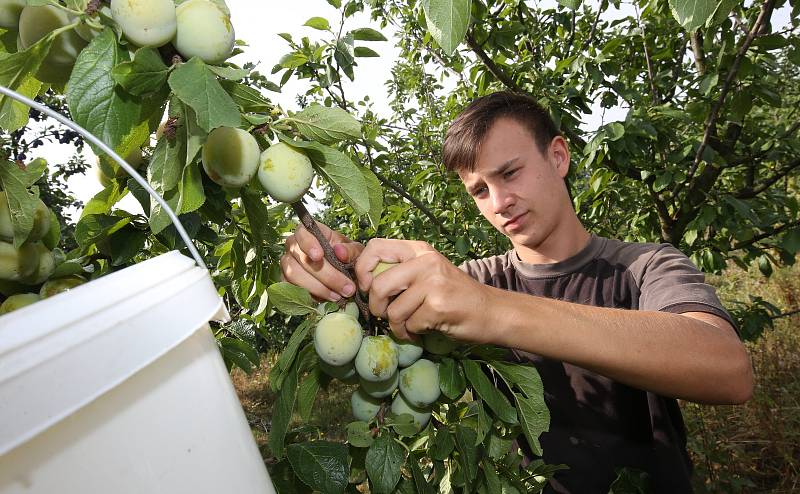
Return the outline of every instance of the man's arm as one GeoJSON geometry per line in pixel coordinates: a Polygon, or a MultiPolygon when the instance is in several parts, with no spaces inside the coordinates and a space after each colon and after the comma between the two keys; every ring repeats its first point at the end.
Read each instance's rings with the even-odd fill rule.
{"type": "Polygon", "coordinates": [[[492,340],[498,345],[518,348],[546,357],[572,363],[631,386],[663,395],[701,403],[718,404],[741,403],[750,399],[753,388],[753,376],[751,363],[744,347],[730,324],[716,315],[698,312],[680,314],[652,311],[640,311],[592,307],[495,289],[490,288],[487,329],[493,332],[492,340]]]}
{"type": "Polygon", "coordinates": [[[654,311],[638,311],[593,307],[502,290],[478,283],[425,243],[378,239],[369,242],[355,266],[360,288],[369,290],[370,311],[388,321],[393,331],[402,338],[409,334],[437,330],[461,340],[515,348],[584,367],[623,383],[663,395],[704,403],[741,403],[751,397],[753,385],[752,369],[748,355],[729,323],[714,315],[699,312],[676,314],[654,311]],[[402,263],[374,278],[370,272],[380,260],[402,263]]]}

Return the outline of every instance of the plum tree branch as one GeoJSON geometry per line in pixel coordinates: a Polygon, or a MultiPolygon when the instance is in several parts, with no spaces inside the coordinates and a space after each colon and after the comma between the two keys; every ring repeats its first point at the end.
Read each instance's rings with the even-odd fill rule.
{"type": "MultiPolygon", "coordinates": [[[[325,259],[336,269],[347,276],[353,283],[357,287],[355,272],[351,263],[346,264],[340,261],[336,256],[333,249],[328,240],[322,233],[315,221],[303,203],[299,200],[290,204],[293,210],[304,226],[319,242],[323,250],[325,259]]],[[[368,306],[356,288],[354,299],[367,325],[367,329],[370,330],[372,326],[371,314],[369,310],[368,306]]]]}
{"type": "Polygon", "coordinates": [[[771,228],[770,228],[758,235],[746,241],[740,242],[732,246],[731,250],[740,250],[772,236],[794,227],[800,226],[800,219],[771,228]]]}
{"type": "Polygon", "coordinates": [[[757,187],[751,187],[745,188],[734,194],[737,199],[750,199],[755,197],[770,187],[796,169],[800,167],[800,159],[795,159],[773,175],[759,184],[757,187]]]}
{"type": "MultiPolygon", "coordinates": [[[[693,178],[700,164],[703,160],[703,155],[712,136],[716,134],[717,123],[725,100],[732,87],[746,53],[763,26],[768,22],[772,12],[775,0],[765,0],[758,17],[752,26],[739,49],[731,67],[727,75],[719,96],[707,118],[703,137],[695,155],[694,160],[685,180],[679,183],[673,191],[673,197],[677,197],[687,183],[693,182],[693,178]]],[[[690,190],[695,188],[691,185],[690,190]]]]}

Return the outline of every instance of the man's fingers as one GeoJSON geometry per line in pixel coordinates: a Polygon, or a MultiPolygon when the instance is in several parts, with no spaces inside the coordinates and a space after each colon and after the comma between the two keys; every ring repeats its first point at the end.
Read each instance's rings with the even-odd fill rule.
{"type": "Polygon", "coordinates": [[[344,263],[350,263],[360,255],[364,248],[360,243],[350,241],[346,242],[333,244],[334,253],[339,260],[344,263]]]}
{"type": "Polygon", "coordinates": [[[285,280],[291,283],[305,288],[316,298],[320,300],[338,301],[342,296],[335,291],[333,291],[313,276],[290,254],[286,254],[280,258],[280,262],[282,273],[285,280]]]}
{"type": "MultiPolygon", "coordinates": [[[[308,230],[300,224],[293,235],[294,241],[301,251],[307,255],[312,261],[321,261],[324,256],[323,250],[317,238],[308,230]]],[[[330,230],[328,230],[328,234],[324,237],[330,238],[330,230]]],[[[324,236],[325,235],[325,231],[321,230],[324,236]]],[[[318,226],[325,226],[320,224],[318,222],[318,226]]]]}
{"type": "Polygon", "coordinates": [[[318,261],[314,261],[302,251],[298,245],[293,243],[289,247],[289,253],[294,259],[300,267],[316,280],[323,285],[330,291],[336,292],[341,297],[351,297],[355,292],[355,286],[352,280],[324,259],[318,261]]]}
{"type": "Polygon", "coordinates": [[[397,337],[401,339],[408,340],[414,338],[413,333],[420,329],[409,327],[408,322],[421,306],[424,302],[425,296],[425,292],[416,285],[406,290],[394,298],[388,306],[386,310],[389,326],[397,337]]]}
{"type": "Polygon", "coordinates": [[[369,291],[373,280],[372,272],[380,262],[393,263],[401,263],[415,258],[426,248],[431,248],[422,242],[376,238],[369,241],[364,249],[359,256],[356,263],[355,270],[359,286],[362,290],[369,291]]]}

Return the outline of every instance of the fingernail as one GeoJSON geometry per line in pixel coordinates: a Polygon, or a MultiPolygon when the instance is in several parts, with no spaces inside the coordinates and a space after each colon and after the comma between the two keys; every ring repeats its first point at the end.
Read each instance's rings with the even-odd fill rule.
{"type": "Polygon", "coordinates": [[[319,259],[320,255],[320,253],[319,249],[313,248],[310,251],[310,257],[313,259],[319,259]]]}
{"type": "Polygon", "coordinates": [[[349,297],[353,295],[355,291],[355,287],[351,284],[348,284],[343,287],[342,292],[342,293],[345,297],[349,297]]]}
{"type": "Polygon", "coordinates": [[[339,301],[342,297],[341,295],[333,291],[331,291],[329,295],[329,297],[330,301],[335,302],[339,301]]]}

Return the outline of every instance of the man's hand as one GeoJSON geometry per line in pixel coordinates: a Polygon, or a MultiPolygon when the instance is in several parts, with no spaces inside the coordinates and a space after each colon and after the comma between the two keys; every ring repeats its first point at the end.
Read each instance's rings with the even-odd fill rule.
{"type": "Polygon", "coordinates": [[[387,320],[395,335],[403,339],[413,338],[413,335],[435,330],[460,340],[481,343],[488,342],[491,336],[487,330],[487,301],[489,293],[487,287],[474,280],[425,242],[387,239],[372,239],[356,261],[356,273],[360,289],[369,292],[369,307],[372,314],[387,320]],[[381,262],[400,264],[374,277],[370,273],[381,262]]]}
{"type": "MultiPolygon", "coordinates": [[[[355,286],[351,280],[324,259],[324,252],[318,240],[303,226],[299,225],[294,234],[288,237],[285,243],[285,252],[280,261],[283,277],[286,281],[305,288],[315,297],[320,300],[336,301],[344,297],[351,297],[355,292],[355,286]]],[[[349,263],[355,260],[364,248],[361,244],[353,241],[317,221],[318,227],[333,248],[336,257],[343,263],[349,263]]]]}

